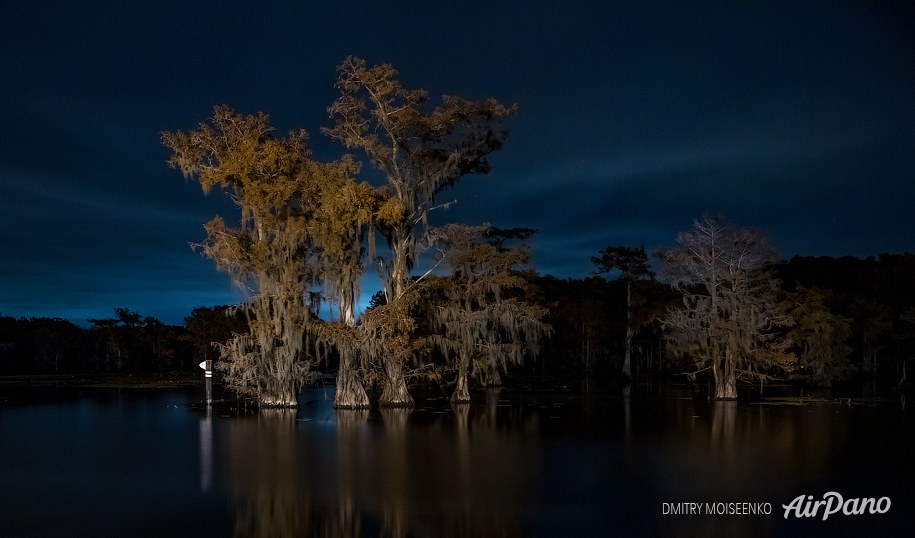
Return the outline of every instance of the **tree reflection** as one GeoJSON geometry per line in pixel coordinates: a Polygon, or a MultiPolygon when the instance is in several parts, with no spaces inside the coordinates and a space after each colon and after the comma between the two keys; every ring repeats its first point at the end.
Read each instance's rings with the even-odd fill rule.
{"type": "Polygon", "coordinates": [[[713,450],[720,450],[726,453],[732,453],[735,445],[737,401],[716,401],[712,403],[711,434],[711,445],[713,450]]]}
{"type": "Polygon", "coordinates": [[[369,416],[369,409],[339,409],[335,411],[337,439],[338,473],[338,500],[336,510],[336,531],[335,536],[346,537],[360,535],[361,523],[361,516],[356,504],[356,499],[360,482],[363,477],[360,468],[360,453],[359,448],[363,443],[366,426],[369,416]]]}
{"type": "MultiPolygon", "coordinates": [[[[236,536],[464,536],[468,535],[509,536],[524,535],[524,508],[535,493],[528,482],[537,479],[527,471],[540,463],[538,424],[534,414],[525,417],[520,407],[500,404],[499,393],[493,390],[486,406],[460,405],[421,412],[398,408],[378,410],[333,410],[310,417],[284,410],[260,411],[257,416],[228,419],[226,429],[215,429],[215,483],[228,491],[234,507],[236,536]]],[[[204,444],[205,428],[201,422],[201,457],[207,454],[204,444]]]]}
{"type": "Polygon", "coordinates": [[[311,515],[309,490],[303,487],[303,461],[307,460],[297,449],[294,411],[283,409],[262,409],[254,419],[236,419],[231,422],[228,431],[229,451],[226,470],[228,489],[235,502],[235,535],[256,537],[313,535],[317,527],[311,515]]]}
{"type": "Polygon", "coordinates": [[[384,535],[396,537],[406,536],[408,511],[409,482],[411,477],[408,459],[407,432],[407,420],[412,410],[408,408],[382,408],[381,413],[384,429],[384,435],[379,447],[381,456],[380,463],[382,482],[382,491],[379,496],[383,518],[384,535]]]}
{"type": "Polygon", "coordinates": [[[201,489],[204,493],[209,490],[212,484],[214,471],[213,466],[213,461],[214,457],[213,453],[214,447],[213,436],[212,407],[207,405],[206,412],[206,416],[200,419],[199,429],[200,433],[200,456],[201,468],[200,477],[201,489]]]}

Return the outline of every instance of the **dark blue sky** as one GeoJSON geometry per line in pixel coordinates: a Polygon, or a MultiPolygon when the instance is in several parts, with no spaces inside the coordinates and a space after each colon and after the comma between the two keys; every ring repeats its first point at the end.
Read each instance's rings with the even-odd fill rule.
{"type": "MultiPolygon", "coordinates": [[[[320,135],[334,91],[335,66],[349,54],[395,65],[406,85],[471,98],[493,97],[521,105],[505,149],[495,156],[491,176],[468,178],[445,197],[459,200],[444,216],[452,220],[538,228],[533,244],[537,270],[563,277],[583,277],[591,271],[590,256],[606,245],[645,245],[649,251],[668,244],[705,211],[720,211],[740,224],[769,230],[785,259],[795,255],[863,256],[915,251],[915,21],[906,2],[628,2],[367,2],[30,2],[4,10],[0,44],[0,314],[16,316],[57,316],[84,323],[86,318],[109,317],[121,306],[177,324],[193,307],[238,301],[227,277],[188,245],[203,238],[203,224],[217,213],[234,216],[221,194],[206,195],[165,164],[168,156],[159,139],[162,130],[191,129],[221,103],[245,113],[265,111],[280,130],[306,128],[319,158],[335,158],[343,149],[320,135]]],[[[364,285],[363,300],[376,290],[371,280],[364,285]]]]}

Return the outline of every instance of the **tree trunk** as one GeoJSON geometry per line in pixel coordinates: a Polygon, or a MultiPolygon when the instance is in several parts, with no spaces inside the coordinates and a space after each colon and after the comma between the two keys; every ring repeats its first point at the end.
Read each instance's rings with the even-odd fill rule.
{"type": "Polygon", "coordinates": [[[458,366],[458,372],[456,386],[451,398],[451,403],[470,403],[470,398],[468,382],[468,361],[465,357],[461,357],[458,366]]]}
{"type": "Polygon", "coordinates": [[[720,366],[716,366],[713,370],[716,385],[715,400],[737,400],[736,377],[736,372],[735,365],[730,364],[726,358],[720,366]]]}
{"type": "Polygon", "coordinates": [[[489,365],[484,370],[480,379],[481,383],[484,387],[501,387],[503,384],[498,367],[489,365]]]}
{"type": "Polygon", "coordinates": [[[385,407],[413,407],[414,401],[407,388],[406,380],[403,374],[403,366],[396,360],[385,360],[385,367],[386,376],[384,381],[382,394],[379,400],[379,405],[385,407]]]}
{"type": "Polygon", "coordinates": [[[269,408],[290,408],[297,407],[297,396],[293,391],[286,389],[276,389],[272,390],[263,390],[259,396],[259,406],[269,408]]]}
{"type": "Polygon", "coordinates": [[[623,377],[628,380],[632,380],[631,365],[632,329],[631,296],[631,281],[627,281],[627,316],[625,341],[624,360],[621,373],[623,377]]]}
{"type": "Polygon", "coordinates": [[[458,375],[456,386],[451,398],[451,402],[456,404],[469,403],[471,402],[466,372],[458,375]]]}
{"type": "Polygon", "coordinates": [[[409,231],[398,234],[401,237],[396,238],[392,245],[393,255],[392,266],[390,276],[391,288],[389,292],[394,297],[387,297],[388,301],[391,302],[403,296],[407,289],[408,281],[408,266],[410,262],[409,244],[409,231]]]}
{"type": "MultiPolygon", "coordinates": [[[[334,402],[334,407],[340,409],[364,409],[370,406],[369,398],[356,371],[356,358],[352,349],[342,348],[340,352],[340,365],[336,380],[336,392],[334,402]]],[[[349,284],[340,295],[340,320],[349,327],[355,327],[355,294],[353,285],[349,284]]]]}
{"type": "Polygon", "coordinates": [[[344,360],[341,356],[341,365],[336,380],[336,392],[333,406],[338,409],[362,409],[369,408],[370,404],[368,396],[352,365],[346,365],[344,360]]]}
{"type": "Polygon", "coordinates": [[[260,357],[259,405],[263,407],[280,408],[297,407],[297,391],[298,385],[294,377],[292,359],[288,349],[275,348],[269,353],[262,353],[260,357]]]}
{"type": "MultiPolygon", "coordinates": [[[[414,401],[408,391],[403,371],[403,366],[398,359],[387,358],[382,361],[385,372],[385,377],[382,394],[379,400],[379,405],[383,407],[410,407],[414,406],[414,401]]],[[[387,293],[394,295],[387,298],[389,302],[395,301],[406,293],[407,285],[407,274],[409,259],[409,231],[401,231],[393,243],[393,263],[389,280],[391,284],[386,289],[387,293]]]]}

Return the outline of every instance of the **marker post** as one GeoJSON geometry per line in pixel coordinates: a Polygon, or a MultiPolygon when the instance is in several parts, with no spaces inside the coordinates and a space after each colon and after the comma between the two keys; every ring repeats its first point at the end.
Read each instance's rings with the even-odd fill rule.
{"type": "Polygon", "coordinates": [[[207,405],[212,405],[212,360],[205,360],[198,364],[200,368],[204,369],[205,373],[206,401],[207,405]]]}

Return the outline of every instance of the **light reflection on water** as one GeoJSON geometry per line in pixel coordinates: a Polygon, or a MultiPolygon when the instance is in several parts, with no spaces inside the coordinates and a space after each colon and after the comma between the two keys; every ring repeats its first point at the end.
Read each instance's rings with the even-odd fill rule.
{"type": "Polygon", "coordinates": [[[526,507],[530,506],[538,475],[529,471],[542,465],[537,415],[514,417],[512,427],[499,430],[492,407],[456,406],[453,410],[421,411],[389,408],[379,411],[329,411],[324,401],[307,405],[297,413],[275,410],[227,423],[216,444],[217,460],[222,460],[219,475],[235,504],[235,526],[246,536],[338,536],[373,535],[464,536],[468,535],[515,536],[525,535],[526,507]]]}
{"type": "Polygon", "coordinates": [[[493,391],[477,393],[472,406],[452,407],[443,398],[422,400],[415,410],[334,411],[332,390],[308,389],[302,393],[300,410],[251,413],[202,406],[200,393],[166,390],[70,390],[0,400],[0,459],[0,536],[381,536],[537,536],[854,534],[912,530],[915,435],[910,413],[895,405],[712,403],[683,392],[567,386],[541,392],[493,391]],[[893,507],[888,514],[785,520],[781,507],[803,493],[819,499],[830,490],[847,497],[891,497],[893,507]],[[665,516],[663,503],[769,502],[773,513],[760,516],[665,516]]]}

